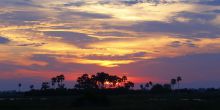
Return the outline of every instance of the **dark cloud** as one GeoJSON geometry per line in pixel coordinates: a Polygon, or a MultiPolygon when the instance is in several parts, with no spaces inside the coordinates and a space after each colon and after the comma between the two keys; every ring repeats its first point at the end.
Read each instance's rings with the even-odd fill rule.
{"type": "Polygon", "coordinates": [[[156,6],[156,5],[161,4],[168,4],[180,2],[187,2],[185,1],[179,1],[165,0],[121,0],[120,2],[127,5],[132,5],[140,3],[150,3],[156,6]]]}
{"type": "Polygon", "coordinates": [[[208,38],[212,38],[219,37],[220,33],[220,27],[211,25],[208,23],[189,22],[178,22],[174,21],[169,23],[164,22],[152,21],[146,21],[144,22],[140,22],[131,26],[107,26],[104,28],[114,28],[124,30],[128,30],[138,32],[151,32],[151,33],[156,32],[168,34],[174,35],[173,34],[180,36],[178,37],[191,38],[203,38],[207,37],[208,38]]]}
{"type": "Polygon", "coordinates": [[[0,71],[3,72],[15,72],[15,70],[20,68],[23,66],[20,66],[8,63],[9,62],[4,61],[4,63],[2,62],[0,62],[0,71]]]}
{"type": "Polygon", "coordinates": [[[33,3],[32,0],[1,0],[0,2],[0,6],[4,7],[7,6],[22,7],[40,7],[40,6],[33,3]]]}
{"type": "Polygon", "coordinates": [[[76,72],[84,72],[85,67],[88,71],[90,69],[94,69],[97,67],[94,65],[73,63],[63,63],[57,60],[56,58],[63,57],[70,57],[72,58],[77,56],[67,56],[46,54],[36,54],[30,59],[37,61],[49,62],[48,63],[48,65],[44,66],[33,65],[28,68],[28,69],[36,71],[39,69],[46,71],[46,70],[57,71],[61,71],[65,73],[76,72]]]}
{"type": "Polygon", "coordinates": [[[25,23],[27,21],[37,21],[44,20],[48,19],[48,16],[47,15],[43,15],[43,12],[33,11],[15,11],[11,12],[2,14],[0,14],[0,20],[4,20],[8,22],[12,22],[17,24],[21,23],[25,23]]]}
{"type": "Polygon", "coordinates": [[[19,44],[15,46],[30,46],[37,47],[42,46],[48,43],[30,43],[26,44],[19,44]]]}
{"type": "Polygon", "coordinates": [[[205,13],[214,14],[219,14],[220,12],[220,10],[210,10],[212,11],[208,11],[205,13]]]}
{"type": "Polygon", "coordinates": [[[132,0],[130,1],[121,1],[121,3],[128,5],[133,5],[138,3],[142,3],[144,1],[139,0],[141,1],[137,0],[132,0]]]}
{"type": "Polygon", "coordinates": [[[141,60],[142,58],[140,57],[143,57],[147,55],[149,53],[143,52],[138,52],[136,53],[123,55],[121,56],[110,56],[112,55],[107,56],[103,56],[93,55],[87,56],[84,58],[87,58],[93,60],[141,60]]]}
{"type": "Polygon", "coordinates": [[[209,5],[218,6],[220,5],[220,1],[218,0],[201,0],[198,2],[197,3],[205,5],[209,5]]]}
{"type": "Polygon", "coordinates": [[[63,11],[59,13],[61,14],[57,17],[61,20],[66,20],[64,21],[68,20],[72,20],[70,21],[78,19],[82,20],[85,19],[91,19],[89,20],[94,19],[106,19],[113,18],[109,15],[96,13],[89,12],[91,13],[87,12],[83,12],[73,11],[72,10],[70,11],[64,10],[60,10],[63,11]]]}
{"type": "Polygon", "coordinates": [[[76,1],[78,2],[72,2],[66,3],[63,5],[68,7],[69,6],[78,6],[76,7],[82,6],[86,4],[86,2],[82,1],[76,1]]]}
{"type": "Polygon", "coordinates": [[[194,41],[188,40],[184,43],[184,44],[188,46],[189,47],[191,47],[194,48],[198,46],[192,42],[194,41]]]}
{"type": "Polygon", "coordinates": [[[174,41],[169,44],[168,45],[168,46],[177,48],[182,46],[186,46],[194,48],[198,46],[192,42],[194,41],[188,40],[186,41],[174,41]]]}
{"type": "Polygon", "coordinates": [[[169,46],[174,47],[178,47],[182,46],[182,43],[179,41],[174,41],[170,43],[169,46]]]}
{"type": "Polygon", "coordinates": [[[64,42],[71,43],[80,47],[84,47],[86,45],[84,44],[90,43],[97,40],[96,38],[89,37],[88,35],[81,33],[72,32],[58,31],[48,31],[46,32],[45,33],[45,34],[50,36],[61,37],[64,42]]]}
{"type": "MultiPolygon", "coordinates": [[[[198,22],[200,20],[209,21],[214,19],[215,17],[216,19],[216,15],[215,14],[205,13],[199,13],[185,12],[180,12],[176,15],[175,14],[174,20],[175,18],[176,17],[180,17],[187,18],[191,21],[189,22],[198,22]]],[[[216,10],[213,10],[214,13],[216,10]]]]}
{"type": "Polygon", "coordinates": [[[108,36],[117,36],[124,37],[131,36],[127,33],[120,32],[114,31],[110,32],[97,32],[96,35],[101,36],[106,36],[104,37],[108,38],[108,36]]]}
{"type": "Polygon", "coordinates": [[[6,38],[0,36],[0,44],[5,44],[9,42],[10,42],[10,40],[6,38]]]}

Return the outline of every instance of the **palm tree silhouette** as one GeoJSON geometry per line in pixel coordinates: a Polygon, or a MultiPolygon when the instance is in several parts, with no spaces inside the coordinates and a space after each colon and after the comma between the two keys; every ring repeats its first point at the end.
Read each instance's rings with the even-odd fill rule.
{"type": "Polygon", "coordinates": [[[144,85],[144,88],[149,90],[151,86],[152,88],[153,84],[151,81],[150,81],[144,85]]]}
{"type": "Polygon", "coordinates": [[[20,82],[18,85],[19,89],[19,93],[21,90],[21,88],[22,84],[20,82]]]}
{"type": "Polygon", "coordinates": [[[56,85],[57,79],[58,78],[55,77],[51,78],[51,84],[54,89],[56,88],[56,85]]]}
{"type": "Polygon", "coordinates": [[[33,90],[34,89],[34,85],[30,85],[30,90],[33,90]]]}
{"type": "Polygon", "coordinates": [[[150,86],[149,82],[148,84],[147,82],[145,85],[145,88],[147,88],[147,90],[150,86]]]}
{"type": "Polygon", "coordinates": [[[181,83],[182,79],[179,75],[176,80],[178,85],[178,89],[179,89],[180,81],[181,83]]]}
{"type": "Polygon", "coordinates": [[[41,90],[46,90],[50,88],[49,83],[50,82],[43,82],[41,86],[41,90]]]}
{"type": "Polygon", "coordinates": [[[145,88],[143,84],[140,85],[141,90],[145,90],[145,88]]]}
{"type": "Polygon", "coordinates": [[[177,82],[177,80],[175,79],[171,79],[171,84],[173,87],[174,90],[174,87],[177,82]]]}
{"type": "Polygon", "coordinates": [[[59,89],[60,88],[64,88],[63,80],[64,81],[65,80],[65,76],[64,75],[60,75],[56,77],[56,81],[57,81],[59,89]]]}
{"type": "Polygon", "coordinates": [[[150,87],[151,86],[153,85],[153,82],[151,81],[148,82],[150,87]]]}

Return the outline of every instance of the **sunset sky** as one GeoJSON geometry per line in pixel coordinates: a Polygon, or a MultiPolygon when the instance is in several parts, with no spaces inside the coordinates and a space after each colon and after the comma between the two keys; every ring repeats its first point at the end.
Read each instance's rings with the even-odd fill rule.
{"type": "Polygon", "coordinates": [[[170,79],[179,76],[183,78],[181,87],[193,87],[197,88],[202,87],[220,87],[220,0],[0,0],[0,90],[11,90],[16,89],[18,83],[22,83],[24,87],[28,88],[30,84],[35,84],[37,88],[44,81],[49,81],[51,77],[61,74],[65,74],[67,85],[71,86],[76,78],[84,73],[92,74],[103,71],[112,74],[121,75],[126,74],[130,80],[136,83],[141,83],[151,81],[161,83],[170,82],[170,79]]]}

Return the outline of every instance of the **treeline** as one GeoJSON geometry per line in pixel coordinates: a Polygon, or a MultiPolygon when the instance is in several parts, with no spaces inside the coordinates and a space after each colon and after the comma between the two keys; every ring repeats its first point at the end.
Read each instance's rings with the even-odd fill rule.
{"type": "Polygon", "coordinates": [[[77,80],[77,85],[76,83],[75,88],[80,89],[107,89],[114,88],[112,89],[119,88],[124,88],[129,89],[134,87],[134,83],[130,81],[127,81],[127,76],[124,76],[120,77],[116,75],[110,75],[104,72],[99,72],[101,73],[96,73],[96,75],[92,75],[84,74],[80,77],[77,80]]]}
{"type": "MultiPolygon", "coordinates": [[[[26,93],[30,95],[60,95],[58,94],[65,95],[69,95],[87,93],[85,92],[91,91],[102,94],[132,94],[159,93],[174,93],[178,92],[185,93],[194,93],[215,91],[220,92],[220,89],[209,88],[207,89],[180,89],[180,84],[183,78],[179,76],[175,78],[170,79],[170,82],[163,84],[158,83],[150,81],[146,81],[146,83],[140,84],[138,88],[136,84],[135,90],[133,89],[135,85],[134,83],[128,80],[127,76],[123,76],[111,75],[107,73],[103,72],[99,72],[97,73],[92,75],[88,74],[84,74],[79,77],[76,79],[76,83],[71,86],[74,88],[67,88],[64,82],[65,82],[65,77],[64,75],[60,75],[53,77],[48,81],[44,82],[42,82],[41,87],[40,89],[35,89],[34,85],[30,85],[30,91],[24,93],[26,93]]],[[[22,95],[21,89],[22,85],[20,82],[18,85],[19,89],[19,91],[22,95]]]]}
{"type": "MultiPolygon", "coordinates": [[[[103,72],[98,72],[98,73],[91,75],[88,74],[84,74],[76,79],[76,84],[72,86],[75,87],[71,89],[84,90],[92,89],[101,90],[106,90],[106,89],[110,90],[122,89],[131,90],[135,85],[133,82],[129,81],[128,80],[127,76],[124,75],[124,76],[111,75],[107,73],[103,72]]],[[[140,85],[140,89],[138,90],[145,91],[151,91],[158,92],[156,91],[163,92],[169,92],[176,89],[179,89],[180,81],[181,83],[182,79],[179,75],[177,78],[174,78],[170,80],[170,83],[163,84],[155,83],[151,81],[147,81],[147,83],[143,84],[140,85]]],[[[70,88],[66,88],[64,83],[65,79],[65,76],[63,75],[59,75],[55,77],[53,77],[49,80],[51,81],[42,82],[40,91],[55,90],[66,90],[70,88]]],[[[30,85],[30,91],[36,90],[34,86],[35,85],[30,85]]],[[[18,85],[20,92],[22,84],[20,82],[18,85]]]]}
{"type": "MultiPolygon", "coordinates": [[[[85,74],[84,74],[76,79],[76,84],[72,86],[75,87],[72,89],[77,89],[81,90],[86,89],[113,89],[122,88],[129,89],[133,88],[135,84],[133,82],[129,81],[128,80],[126,75],[120,77],[116,75],[111,75],[107,73],[103,72],[99,72],[93,75],[85,74]]],[[[40,90],[42,91],[54,89],[52,90],[70,89],[66,87],[64,83],[65,79],[65,76],[61,74],[61,75],[56,76],[51,78],[50,81],[46,81],[41,83],[41,87],[40,90]]],[[[37,90],[33,84],[29,85],[30,91],[35,90],[37,90]]],[[[20,82],[18,85],[18,90],[20,93],[22,85],[20,82]]]]}

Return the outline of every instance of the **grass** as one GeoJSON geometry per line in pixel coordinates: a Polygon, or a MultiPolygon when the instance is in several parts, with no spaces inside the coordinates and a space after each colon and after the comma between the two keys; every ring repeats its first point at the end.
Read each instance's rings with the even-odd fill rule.
{"type": "Polygon", "coordinates": [[[88,94],[79,95],[59,96],[23,96],[9,97],[5,97],[5,99],[0,100],[0,109],[3,110],[104,110],[159,110],[216,110],[220,109],[220,94],[205,93],[199,94],[200,93],[183,94],[185,93],[177,94],[170,94],[172,93],[166,94],[129,94],[121,95],[123,94],[117,95],[104,95],[88,93],[88,94]]]}

